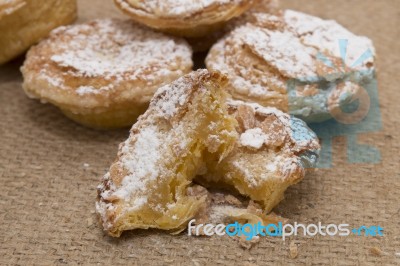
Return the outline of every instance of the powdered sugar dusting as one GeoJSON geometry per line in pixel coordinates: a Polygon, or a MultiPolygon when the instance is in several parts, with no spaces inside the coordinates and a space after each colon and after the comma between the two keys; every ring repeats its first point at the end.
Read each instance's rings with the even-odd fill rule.
{"type": "Polygon", "coordinates": [[[207,70],[199,70],[178,79],[172,83],[164,86],[158,89],[154,96],[152,101],[150,105],[162,116],[167,119],[175,115],[179,107],[184,105],[188,101],[188,97],[189,93],[193,88],[193,80],[195,80],[197,75],[203,75],[207,73],[207,70]]]}
{"type": "MultiPolygon", "coordinates": [[[[155,180],[159,175],[159,168],[157,163],[160,158],[160,149],[161,141],[159,140],[158,133],[156,126],[151,126],[142,129],[139,134],[134,136],[134,139],[130,138],[122,144],[122,154],[120,160],[123,168],[127,170],[129,174],[123,178],[121,186],[111,195],[125,200],[129,200],[138,193],[145,195],[147,193],[142,193],[147,190],[147,184],[155,180]]],[[[139,208],[147,202],[146,196],[136,197],[132,204],[132,208],[139,208]]]]}
{"type": "Polygon", "coordinates": [[[295,77],[316,76],[316,67],[313,56],[316,54],[316,50],[310,47],[304,46],[296,36],[289,32],[283,32],[264,29],[252,26],[237,29],[237,34],[241,34],[245,44],[252,48],[255,53],[267,62],[275,67],[280,71],[291,77],[295,77]]]}
{"type": "Polygon", "coordinates": [[[77,93],[78,94],[82,96],[84,95],[93,94],[98,94],[104,91],[107,91],[113,88],[113,86],[111,83],[110,85],[101,87],[100,88],[96,88],[92,86],[82,86],[78,87],[76,91],[77,93]]]}
{"type": "MultiPolygon", "coordinates": [[[[69,37],[69,41],[62,46],[62,52],[52,56],[51,60],[64,67],[69,67],[75,69],[74,74],[89,77],[99,76],[123,78],[124,73],[130,73],[131,79],[149,66],[158,66],[167,62],[171,64],[176,64],[176,58],[183,60],[191,53],[189,48],[184,45],[179,45],[172,39],[164,35],[148,30],[136,25],[129,21],[122,21],[106,19],[104,20],[97,20],[87,25],[79,25],[68,27],[64,27],[63,34],[69,37]]],[[[54,32],[60,34],[60,30],[54,32]]]]}
{"type": "MultiPolygon", "coordinates": [[[[82,78],[102,78],[115,86],[124,81],[139,80],[151,84],[159,78],[184,74],[183,69],[192,65],[191,57],[192,51],[188,44],[181,39],[168,36],[140,26],[129,20],[104,19],[93,21],[85,24],[59,27],[52,32],[50,38],[40,45],[48,45],[53,52],[49,59],[62,69],[63,73],[72,76],[82,78]]],[[[102,85],[100,87],[91,85],[78,88],[77,93],[81,95],[86,94],[96,94],[95,90],[112,90],[114,86],[102,85]]],[[[58,79],[57,84],[59,88],[65,88],[64,76],[54,77],[53,72],[45,67],[41,72],[41,76],[45,79],[58,79]]]]}
{"type": "MultiPolygon", "coordinates": [[[[345,62],[350,68],[355,60],[359,58],[365,51],[370,50],[373,55],[375,55],[375,50],[371,40],[362,36],[357,36],[346,29],[335,21],[333,20],[325,20],[299,12],[291,10],[286,10],[284,14],[284,19],[290,29],[301,37],[303,44],[310,46],[315,47],[321,51],[327,51],[340,59],[341,55],[338,42],[339,39],[347,40],[349,42],[347,48],[347,56],[345,62]]],[[[364,68],[366,63],[373,63],[373,58],[367,58],[363,65],[364,68]]]]}
{"type": "Polygon", "coordinates": [[[186,78],[181,78],[173,83],[160,88],[155,95],[156,97],[162,95],[163,100],[157,101],[156,108],[165,118],[169,118],[175,115],[178,107],[184,105],[187,99],[187,93],[184,93],[191,89],[190,84],[185,83],[184,80],[186,78]]]}

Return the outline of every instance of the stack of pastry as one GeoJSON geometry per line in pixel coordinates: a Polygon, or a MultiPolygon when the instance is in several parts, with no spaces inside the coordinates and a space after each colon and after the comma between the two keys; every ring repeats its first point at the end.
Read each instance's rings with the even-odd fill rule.
{"type": "Polygon", "coordinates": [[[129,138],[121,144],[116,161],[112,165],[99,186],[96,207],[105,231],[112,236],[119,236],[123,231],[140,228],[158,228],[174,233],[182,231],[190,219],[203,215],[205,211],[220,209],[208,206],[214,201],[206,189],[216,188],[241,195],[257,207],[257,211],[240,210],[237,216],[267,221],[266,215],[281,201],[285,190],[302,179],[309,168],[315,167],[318,157],[319,145],[317,137],[302,120],[290,116],[288,112],[308,121],[322,121],[330,118],[343,102],[352,102],[362,89],[355,84],[371,77],[374,69],[374,49],[370,40],[353,34],[335,22],[328,21],[290,10],[280,11],[275,0],[115,0],[116,5],[132,18],[128,20],[103,19],[76,25],[60,27],[28,52],[22,71],[24,78],[23,87],[27,95],[55,105],[68,117],[85,126],[104,129],[132,126],[129,138]],[[208,48],[213,45],[206,59],[207,70],[192,71],[192,50],[208,48]],[[348,48],[348,57],[343,59],[336,41],[345,37],[355,48],[348,48]],[[358,57],[364,58],[360,50],[370,51],[370,59],[360,64],[353,64],[358,57]]]}

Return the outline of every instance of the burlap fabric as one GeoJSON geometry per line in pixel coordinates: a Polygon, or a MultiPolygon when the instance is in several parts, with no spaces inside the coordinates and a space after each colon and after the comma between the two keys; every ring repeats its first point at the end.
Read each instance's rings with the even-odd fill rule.
{"type": "MultiPolygon", "coordinates": [[[[71,264],[102,264],[106,265],[129,264],[154,264],[195,265],[216,264],[261,265],[314,264],[345,265],[400,264],[400,240],[400,166],[399,162],[400,138],[400,104],[400,74],[399,42],[400,30],[400,0],[375,1],[371,0],[334,0],[306,1],[286,0],[282,5],[326,18],[333,18],[356,33],[368,36],[373,39],[378,51],[378,77],[383,129],[379,132],[361,134],[361,142],[373,144],[381,150],[382,162],[376,165],[347,163],[345,148],[346,139],[340,136],[334,140],[334,166],[309,175],[305,180],[287,191],[286,198],[276,209],[277,213],[294,221],[306,223],[348,223],[354,225],[379,225],[384,227],[385,237],[318,237],[314,238],[294,237],[284,242],[277,238],[263,238],[259,244],[249,250],[244,250],[230,237],[197,238],[184,235],[171,236],[162,232],[135,231],[124,234],[119,240],[106,237],[97,223],[94,206],[98,181],[115,157],[118,144],[128,136],[128,130],[104,132],[87,129],[68,120],[54,107],[30,100],[22,92],[19,68],[23,59],[16,60],[0,68],[0,247],[0,264],[71,264]],[[298,258],[291,258],[289,248],[292,241],[298,245],[298,258]]],[[[94,17],[123,16],[114,8],[111,0],[97,1],[81,0],[80,5],[80,22],[94,17]]]]}

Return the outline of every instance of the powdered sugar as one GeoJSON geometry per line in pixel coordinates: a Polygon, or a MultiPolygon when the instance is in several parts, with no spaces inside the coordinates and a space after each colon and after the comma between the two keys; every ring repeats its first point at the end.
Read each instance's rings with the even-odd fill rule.
{"type": "MultiPolygon", "coordinates": [[[[191,53],[190,48],[165,35],[148,30],[136,25],[129,21],[123,21],[106,19],[104,20],[97,20],[87,25],[79,25],[68,27],[64,27],[62,35],[70,40],[62,45],[62,52],[56,54],[51,57],[51,60],[64,67],[72,68],[74,74],[78,76],[93,77],[99,76],[107,78],[128,78],[133,79],[141,72],[146,71],[149,67],[153,67],[152,71],[159,71],[161,65],[170,64],[176,64],[177,60],[186,61],[191,53]]],[[[56,30],[54,34],[61,34],[60,30],[56,30]]]]}
{"type": "Polygon", "coordinates": [[[207,70],[203,69],[204,70],[199,70],[188,75],[180,78],[176,80],[172,83],[162,87],[157,90],[150,105],[162,116],[167,119],[175,115],[179,107],[185,105],[189,99],[188,100],[189,93],[193,88],[193,80],[196,79],[195,75],[203,75],[207,73],[207,70]]]}
{"type": "MultiPolygon", "coordinates": [[[[121,161],[123,168],[127,170],[129,174],[123,178],[121,185],[112,195],[125,200],[129,200],[135,194],[146,191],[148,184],[156,179],[159,175],[159,168],[157,163],[160,158],[160,147],[161,143],[158,137],[158,132],[156,126],[151,126],[142,129],[139,134],[133,136],[134,140],[130,137],[122,146],[122,153],[120,161],[121,161]]],[[[135,198],[135,199],[131,207],[138,208],[147,202],[146,196],[135,198]]]]}
{"type": "Polygon", "coordinates": [[[96,88],[92,86],[81,86],[76,89],[77,94],[81,95],[81,96],[89,94],[98,94],[102,92],[102,91],[106,91],[112,89],[113,87],[113,86],[111,83],[110,85],[101,87],[100,88],[96,88]]]}
{"type": "Polygon", "coordinates": [[[316,67],[313,56],[316,54],[316,50],[312,48],[304,46],[292,33],[269,30],[251,26],[250,26],[237,29],[237,34],[243,34],[242,40],[244,41],[244,44],[250,46],[255,53],[280,71],[291,77],[295,77],[316,76],[316,67]]]}
{"type": "Polygon", "coordinates": [[[244,132],[240,137],[240,143],[243,147],[244,146],[256,149],[260,149],[263,145],[266,137],[264,133],[261,128],[252,128],[254,129],[249,129],[244,132]]]}
{"type": "Polygon", "coordinates": [[[53,30],[49,38],[40,43],[36,49],[47,52],[46,56],[37,59],[46,62],[41,69],[39,78],[44,79],[56,88],[69,89],[68,80],[71,76],[81,79],[81,87],[75,88],[78,95],[98,94],[102,92],[120,88],[123,82],[131,82],[136,80],[149,85],[149,89],[143,94],[148,95],[155,90],[157,84],[166,84],[162,82],[183,74],[191,68],[192,64],[191,58],[192,52],[188,44],[183,40],[165,35],[140,26],[129,20],[103,19],[86,23],[81,25],[63,26],[53,30]],[[57,67],[60,71],[55,71],[53,67],[57,67]],[[95,78],[96,82],[88,82],[95,78]],[[100,78],[104,82],[97,82],[100,78]]]}
{"type": "Polygon", "coordinates": [[[173,83],[160,88],[155,94],[155,98],[162,95],[162,100],[157,102],[155,108],[167,119],[173,116],[176,112],[178,107],[184,105],[187,99],[187,91],[191,89],[191,85],[184,82],[185,78],[181,78],[173,83]]]}
{"type": "MultiPolygon", "coordinates": [[[[317,17],[311,16],[303,13],[290,10],[286,10],[284,14],[284,19],[289,28],[301,37],[303,43],[309,46],[315,47],[323,52],[327,51],[340,59],[341,55],[338,40],[348,40],[347,53],[345,62],[350,67],[365,51],[370,50],[373,56],[376,53],[371,40],[365,37],[355,35],[333,20],[323,20],[317,17]]],[[[370,58],[366,58],[363,65],[374,62],[372,57],[370,58]]]]}

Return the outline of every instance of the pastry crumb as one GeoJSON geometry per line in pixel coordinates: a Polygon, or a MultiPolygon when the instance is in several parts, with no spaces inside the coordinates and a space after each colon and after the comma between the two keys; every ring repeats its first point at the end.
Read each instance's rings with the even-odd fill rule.
{"type": "Polygon", "coordinates": [[[250,240],[246,240],[247,237],[245,236],[241,236],[239,237],[235,237],[235,238],[238,242],[240,247],[246,250],[250,250],[253,247],[258,243],[260,242],[260,238],[259,236],[255,236],[250,240]]]}
{"type": "Polygon", "coordinates": [[[87,226],[90,227],[93,223],[93,219],[92,218],[88,218],[87,221],[87,226]]]}
{"type": "Polygon", "coordinates": [[[378,247],[371,247],[370,249],[370,253],[375,256],[381,256],[386,254],[378,247]]]}
{"type": "Polygon", "coordinates": [[[289,247],[289,256],[292,260],[293,259],[297,258],[299,253],[298,252],[298,248],[297,244],[293,241],[291,241],[289,247]]]}

